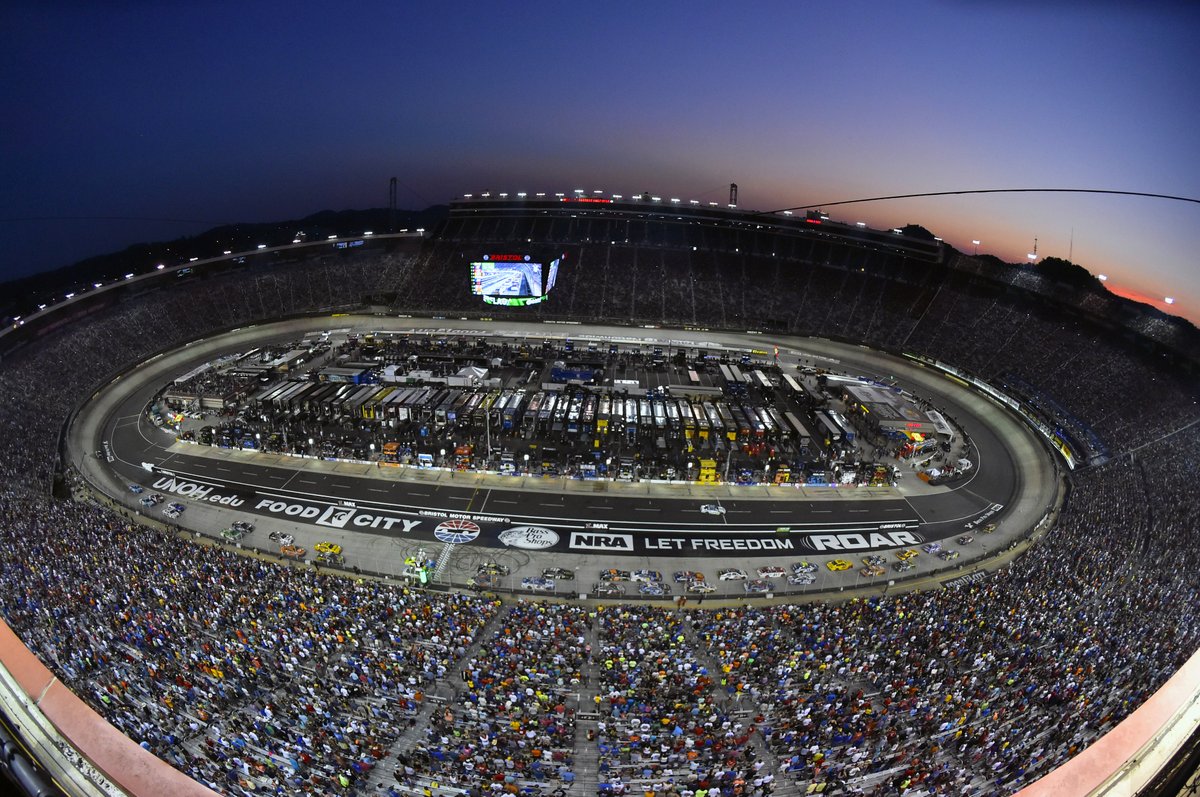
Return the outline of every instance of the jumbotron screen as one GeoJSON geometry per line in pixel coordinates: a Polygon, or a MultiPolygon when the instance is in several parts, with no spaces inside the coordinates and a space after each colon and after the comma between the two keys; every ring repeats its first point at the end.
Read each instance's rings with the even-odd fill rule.
{"type": "Polygon", "coordinates": [[[540,258],[529,254],[489,253],[481,256],[470,263],[472,293],[481,296],[485,303],[509,306],[522,306],[540,303],[545,300],[555,284],[560,264],[566,257],[563,253],[546,264],[540,258]]]}

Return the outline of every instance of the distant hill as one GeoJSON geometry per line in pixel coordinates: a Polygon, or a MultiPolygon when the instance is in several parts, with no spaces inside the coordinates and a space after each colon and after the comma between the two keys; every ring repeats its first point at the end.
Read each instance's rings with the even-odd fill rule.
{"type": "MultiPolygon", "coordinates": [[[[309,240],[318,240],[333,235],[351,235],[370,230],[380,233],[389,231],[389,210],[384,208],[361,210],[321,211],[302,219],[263,223],[248,223],[218,226],[199,234],[162,242],[134,244],[121,251],[91,257],[68,266],[0,283],[0,319],[24,312],[51,296],[58,297],[73,286],[118,279],[131,272],[141,273],[159,262],[175,264],[182,258],[215,256],[226,250],[241,251],[254,248],[258,243],[277,244],[289,242],[300,233],[309,240]]],[[[448,206],[436,205],[422,210],[397,210],[395,230],[421,228],[432,229],[448,215],[448,206]]]]}

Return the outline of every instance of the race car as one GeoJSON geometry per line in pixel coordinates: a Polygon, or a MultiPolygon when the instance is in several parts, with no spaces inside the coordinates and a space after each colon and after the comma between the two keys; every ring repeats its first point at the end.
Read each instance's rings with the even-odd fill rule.
{"type": "Polygon", "coordinates": [[[140,494],[144,492],[144,488],[140,485],[131,483],[128,486],[129,491],[134,494],[140,494]]]}
{"type": "Polygon", "coordinates": [[[709,584],[704,579],[696,579],[688,582],[685,588],[686,592],[694,594],[706,594],[715,592],[716,588],[709,584]]]}
{"type": "Polygon", "coordinates": [[[818,570],[818,566],[805,561],[792,564],[792,571],[797,574],[806,573],[813,573],[818,570]]]}
{"type": "Polygon", "coordinates": [[[758,576],[763,579],[772,578],[780,578],[785,576],[785,572],[782,567],[771,565],[766,565],[758,568],[757,571],[758,576]]]}
{"type": "Polygon", "coordinates": [[[787,581],[790,585],[801,586],[810,585],[814,583],[816,579],[815,573],[810,572],[794,573],[787,577],[787,581]]]}
{"type": "Polygon", "coordinates": [[[178,502],[172,502],[168,504],[167,509],[175,511],[177,513],[182,513],[186,509],[185,505],[178,502]]]}
{"type": "Polygon", "coordinates": [[[328,554],[340,554],[342,551],[342,546],[333,542],[325,541],[319,541],[314,546],[314,550],[319,553],[328,554]]]}
{"type": "Polygon", "coordinates": [[[939,558],[945,561],[949,561],[957,559],[960,555],[958,551],[953,549],[947,549],[938,553],[939,558]]]}
{"type": "Polygon", "coordinates": [[[936,553],[942,549],[940,543],[934,542],[930,542],[923,546],[922,545],[922,550],[927,553],[936,553]]]}
{"type": "Polygon", "coordinates": [[[743,580],[747,579],[747,574],[742,570],[734,568],[728,568],[718,571],[718,578],[723,581],[730,580],[743,580]]]}
{"type": "Polygon", "coordinates": [[[661,571],[643,569],[635,570],[631,573],[631,580],[637,582],[647,582],[660,583],[663,579],[661,571]]]}
{"type": "Polygon", "coordinates": [[[501,585],[501,577],[494,574],[483,572],[475,574],[468,583],[471,588],[478,589],[499,589],[501,585]]]}
{"type": "Polygon", "coordinates": [[[254,524],[248,521],[238,520],[231,523],[230,527],[243,533],[248,533],[253,532],[255,528],[254,524]]]}
{"type": "Polygon", "coordinates": [[[156,505],[161,502],[165,500],[164,496],[155,492],[148,496],[148,497],[151,502],[151,505],[156,505]]]}
{"type": "Polygon", "coordinates": [[[700,506],[700,511],[705,514],[716,515],[726,515],[726,509],[722,506],[718,504],[705,504],[700,506]]]}
{"type": "Polygon", "coordinates": [[[867,565],[859,570],[860,576],[871,578],[880,576],[885,574],[886,570],[882,567],[877,565],[867,565]]]}
{"type": "Polygon", "coordinates": [[[222,538],[228,541],[233,542],[239,541],[244,534],[235,528],[230,527],[222,530],[221,533],[222,538]]]}
{"type": "Polygon", "coordinates": [[[749,594],[762,593],[771,591],[771,585],[767,580],[760,579],[746,581],[743,586],[745,592],[749,594]]]}
{"type": "Polygon", "coordinates": [[[143,507],[150,508],[156,505],[157,502],[153,500],[151,496],[147,496],[140,499],[140,502],[143,507]]]}
{"type": "Polygon", "coordinates": [[[631,581],[631,576],[629,571],[614,569],[610,569],[600,572],[600,580],[603,582],[616,582],[631,581]]]}
{"type": "Polygon", "coordinates": [[[570,569],[559,567],[548,567],[543,569],[541,577],[562,580],[574,580],[575,576],[575,572],[570,569]]]}
{"type": "Polygon", "coordinates": [[[697,581],[705,581],[705,577],[702,572],[685,570],[675,571],[673,575],[673,580],[677,583],[687,583],[697,581]]]}
{"type": "Polygon", "coordinates": [[[912,562],[907,560],[902,560],[893,564],[893,569],[899,572],[906,572],[915,569],[916,565],[912,562]]]}
{"type": "Polygon", "coordinates": [[[318,563],[330,565],[345,565],[345,557],[340,553],[320,553],[315,556],[315,561],[318,563]]]}
{"type": "Polygon", "coordinates": [[[991,533],[997,530],[997,523],[988,523],[979,530],[983,533],[991,533]]]}
{"type": "Polygon", "coordinates": [[[883,556],[877,555],[868,555],[861,559],[864,565],[869,566],[881,566],[885,564],[886,560],[883,556]]]}
{"type": "Polygon", "coordinates": [[[968,545],[974,542],[974,538],[970,535],[962,535],[955,539],[958,545],[968,545]]]}
{"type": "Polygon", "coordinates": [[[294,541],[294,537],[290,534],[277,531],[271,531],[268,536],[271,541],[276,542],[282,545],[291,545],[294,541]]]}
{"type": "Polygon", "coordinates": [[[592,592],[601,597],[610,596],[619,596],[624,595],[625,590],[622,584],[611,582],[602,581],[592,585],[592,592]]]}
{"type": "Polygon", "coordinates": [[[528,590],[548,592],[553,592],[555,589],[555,580],[551,578],[537,577],[524,577],[521,582],[521,587],[528,590]]]}
{"type": "Polygon", "coordinates": [[[303,558],[306,554],[306,550],[304,548],[294,545],[286,544],[281,546],[280,550],[280,554],[285,557],[299,559],[303,558]]]}
{"type": "Polygon", "coordinates": [[[486,573],[503,576],[510,575],[510,568],[506,565],[500,563],[488,561],[480,564],[477,568],[477,573],[486,573]]]}
{"type": "Polygon", "coordinates": [[[826,563],[826,566],[830,571],[837,572],[848,570],[852,568],[852,563],[848,561],[840,559],[836,559],[826,563]]]}
{"type": "Polygon", "coordinates": [[[901,562],[906,562],[918,556],[917,552],[911,549],[907,549],[895,553],[895,555],[901,562]]]}

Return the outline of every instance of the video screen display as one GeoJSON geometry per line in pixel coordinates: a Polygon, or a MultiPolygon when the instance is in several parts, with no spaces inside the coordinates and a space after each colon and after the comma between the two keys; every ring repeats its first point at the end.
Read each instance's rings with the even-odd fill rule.
{"type": "Polygon", "coordinates": [[[556,282],[559,265],[566,255],[561,255],[546,265],[542,259],[529,254],[489,253],[481,256],[470,263],[472,293],[481,296],[485,303],[509,306],[522,306],[540,303],[545,300],[556,282]]]}

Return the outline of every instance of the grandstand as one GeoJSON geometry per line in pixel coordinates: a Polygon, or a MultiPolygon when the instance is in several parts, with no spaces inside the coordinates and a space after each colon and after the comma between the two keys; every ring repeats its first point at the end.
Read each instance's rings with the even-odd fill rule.
{"type": "MultiPolygon", "coordinates": [[[[444,224],[420,242],[383,238],[347,252],[314,246],[199,264],[186,281],[164,274],[79,295],[10,326],[0,338],[0,475],[0,610],[5,621],[62,683],[138,746],[219,793],[424,794],[534,793],[534,786],[576,794],[800,794],[813,789],[871,794],[1012,793],[1070,759],[1133,712],[1197,651],[1200,553],[1194,518],[1200,503],[1200,424],[1195,329],[1103,294],[1062,288],[1021,267],[999,273],[920,236],[665,202],[648,197],[588,202],[470,198],[454,203],[444,224]],[[946,362],[1013,390],[1091,465],[1071,475],[1071,494],[1057,525],[1026,556],[992,578],[942,591],[823,605],[712,609],[511,605],[287,568],[181,540],[101,506],[52,498],[86,491],[60,448],[63,426],[98,385],[160,351],[224,330],[289,315],[357,311],[576,321],[626,319],[632,324],[756,330],[850,340],[946,362]],[[530,308],[485,307],[471,292],[467,263],[484,248],[534,240],[569,254],[547,302],[530,308]]],[[[128,776],[94,762],[93,783],[128,776]]]]}

